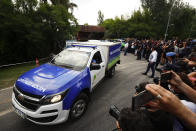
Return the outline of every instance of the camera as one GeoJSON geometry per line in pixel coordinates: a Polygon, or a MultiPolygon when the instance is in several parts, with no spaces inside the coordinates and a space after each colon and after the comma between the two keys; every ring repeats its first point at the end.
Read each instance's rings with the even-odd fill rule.
{"type": "Polygon", "coordinates": [[[154,99],[153,95],[151,94],[146,90],[143,91],[132,97],[132,111],[134,111],[141,108],[142,107],[146,107],[145,104],[154,99]]]}
{"type": "Polygon", "coordinates": [[[114,105],[113,105],[110,107],[109,114],[117,120],[119,119],[120,113],[119,109],[114,105]]]}
{"type": "MultiPolygon", "coordinates": [[[[142,107],[146,107],[145,104],[154,99],[153,95],[149,93],[149,92],[145,90],[145,86],[148,84],[149,84],[149,82],[145,82],[143,83],[142,83],[138,85],[135,86],[136,92],[135,96],[132,97],[132,109],[133,111],[142,107]]],[[[172,78],[172,73],[170,72],[166,73],[162,73],[160,78],[158,78],[158,77],[154,79],[154,83],[159,84],[160,81],[160,85],[164,87],[165,89],[169,90],[168,85],[168,83],[169,85],[168,80],[171,80],[172,78]]]]}
{"type": "Polygon", "coordinates": [[[162,73],[160,78],[158,77],[154,78],[153,80],[155,84],[161,84],[159,85],[166,89],[168,90],[169,89],[168,86],[169,85],[168,80],[171,80],[172,78],[172,73],[170,72],[168,73],[162,73]]]}
{"type": "Polygon", "coordinates": [[[166,73],[162,73],[161,75],[160,82],[163,83],[167,83],[169,79],[170,81],[172,78],[172,73],[170,72],[166,73]]]}
{"type": "Polygon", "coordinates": [[[144,106],[144,104],[145,104],[155,98],[149,93],[149,92],[145,90],[145,86],[150,83],[148,82],[142,82],[144,83],[140,83],[140,84],[135,86],[135,90],[136,90],[135,96],[132,97],[132,111],[134,111],[144,106]]]}
{"type": "Polygon", "coordinates": [[[150,83],[148,82],[142,82],[144,83],[140,83],[140,84],[135,86],[136,93],[139,93],[145,90],[145,86],[150,83]]]}

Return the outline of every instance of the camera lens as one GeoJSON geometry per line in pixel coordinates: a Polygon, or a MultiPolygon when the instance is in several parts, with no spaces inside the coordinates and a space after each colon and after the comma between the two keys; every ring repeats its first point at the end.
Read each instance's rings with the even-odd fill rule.
{"type": "Polygon", "coordinates": [[[113,105],[110,107],[109,114],[117,120],[119,119],[120,112],[116,106],[114,105],[113,105]]]}
{"type": "Polygon", "coordinates": [[[136,84],[135,89],[137,93],[140,92],[139,86],[137,85],[136,84]]]}

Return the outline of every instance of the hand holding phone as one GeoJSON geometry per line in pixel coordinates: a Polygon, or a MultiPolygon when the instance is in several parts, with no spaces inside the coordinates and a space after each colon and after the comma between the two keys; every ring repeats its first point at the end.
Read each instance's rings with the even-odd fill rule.
{"type": "Polygon", "coordinates": [[[146,90],[145,90],[141,92],[135,96],[132,97],[132,109],[133,111],[138,108],[141,107],[150,101],[154,99],[153,95],[151,94],[146,90]]]}
{"type": "Polygon", "coordinates": [[[172,79],[172,72],[168,72],[166,73],[162,73],[161,76],[161,83],[166,83],[167,81],[172,79]]]}

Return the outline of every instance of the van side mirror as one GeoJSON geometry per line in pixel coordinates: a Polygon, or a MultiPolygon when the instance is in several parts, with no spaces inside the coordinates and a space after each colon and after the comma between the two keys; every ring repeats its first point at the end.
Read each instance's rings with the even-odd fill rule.
{"type": "Polygon", "coordinates": [[[101,68],[100,64],[91,64],[90,69],[91,70],[97,70],[101,69],[101,68]]]}

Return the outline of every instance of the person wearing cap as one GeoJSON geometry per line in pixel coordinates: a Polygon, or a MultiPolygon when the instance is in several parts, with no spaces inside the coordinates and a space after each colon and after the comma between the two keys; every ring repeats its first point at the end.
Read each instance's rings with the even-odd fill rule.
{"type": "Polygon", "coordinates": [[[151,67],[152,72],[152,76],[151,74],[150,78],[154,78],[155,70],[155,65],[157,60],[157,56],[158,54],[155,47],[152,47],[152,52],[149,57],[149,62],[145,73],[141,73],[144,75],[148,75],[147,74],[149,71],[151,67]]]}
{"type": "Polygon", "coordinates": [[[91,63],[92,64],[96,64],[96,60],[94,58],[91,63]]]}
{"type": "Polygon", "coordinates": [[[172,64],[176,63],[175,62],[176,54],[175,52],[170,52],[166,53],[166,58],[167,58],[169,63],[172,64]]]}

